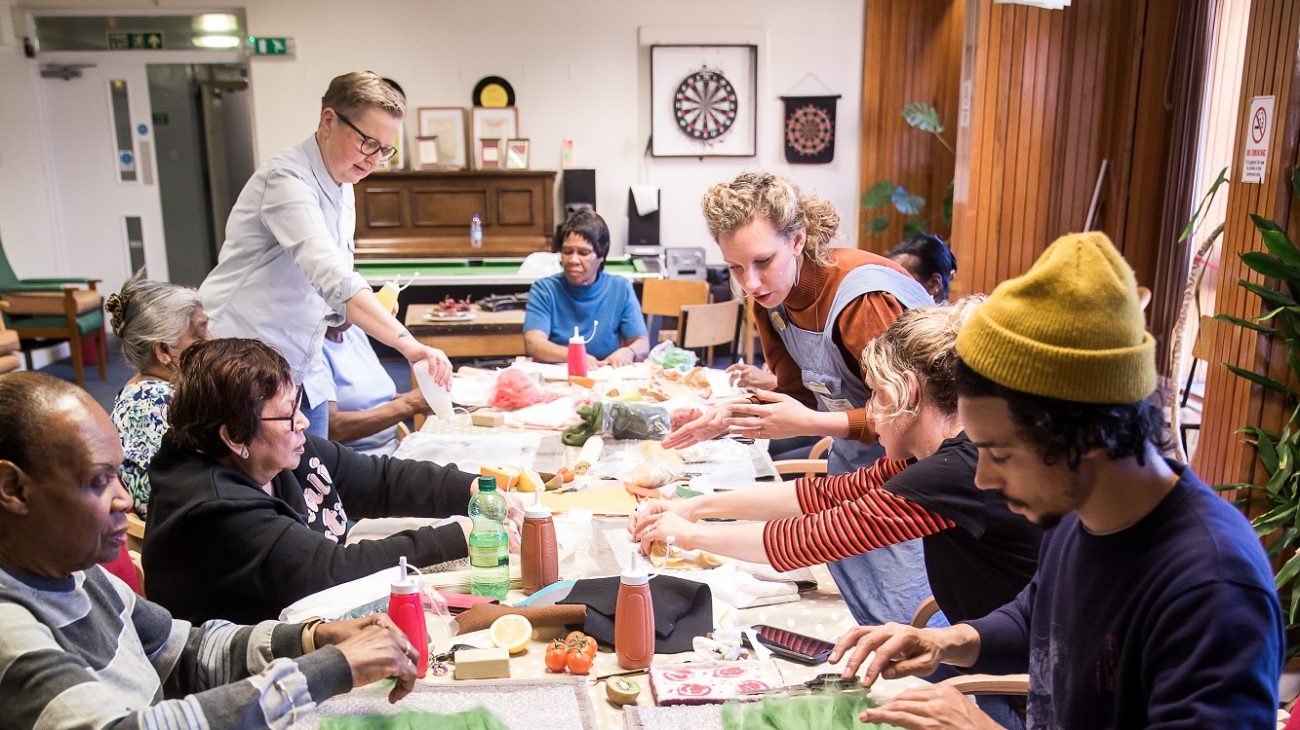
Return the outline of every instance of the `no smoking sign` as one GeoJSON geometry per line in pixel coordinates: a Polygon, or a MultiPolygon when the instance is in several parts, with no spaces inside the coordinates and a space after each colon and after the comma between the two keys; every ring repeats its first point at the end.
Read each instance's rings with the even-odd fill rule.
{"type": "Polygon", "coordinates": [[[1248,119],[1247,139],[1244,154],[1241,182],[1258,184],[1262,182],[1266,167],[1271,129],[1273,122],[1274,96],[1254,97],[1251,101],[1248,119]]]}

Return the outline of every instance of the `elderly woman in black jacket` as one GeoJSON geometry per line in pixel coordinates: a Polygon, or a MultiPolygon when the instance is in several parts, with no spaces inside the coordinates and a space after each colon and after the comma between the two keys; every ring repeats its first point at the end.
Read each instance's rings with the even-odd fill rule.
{"type": "Polygon", "coordinates": [[[169,416],[171,429],[149,471],[154,494],[142,558],[151,596],[185,620],[200,621],[217,616],[246,623],[276,617],[282,608],[311,593],[397,565],[403,555],[412,565],[429,565],[466,557],[469,520],[399,532],[387,538],[345,546],[348,519],[372,517],[444,517],[466,515],[469,499],[477,490],[476,477],[449,465],[360,455],[341,445],[306,434],[307,420],[301,412],[301,388],[294,385],[288,364],[273,348],[253,339],[220,339],[193,346],[183,355],[169,416]]]}

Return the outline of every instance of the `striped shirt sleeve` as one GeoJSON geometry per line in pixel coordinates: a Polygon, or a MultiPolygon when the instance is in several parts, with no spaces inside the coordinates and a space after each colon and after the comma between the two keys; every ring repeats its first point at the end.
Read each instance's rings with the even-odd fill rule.
{"type": "Polygon", "coordinates": [[[852,501],[872,490],[878,490],[891,478],[901,472],[908,464],[904,461],[883,457],[869,467],[863,467],[851,472],[836,475],[798,478],[795,482],[796,495],[802,512],[808,514],[830,509],[846,501],[852,501]]]}
{"type": "Polygon", "coordinates": [[[915,503],[878,487],[886,481],[880,477],[883,459],[877,465],[840,476],[799,480],[809,482],[828,480],[833,484],[805,485],[797,488],[805,514],[798,517],[769,521],[764,527],[764,545],[768,560],[778,570],[791,570],[841,559],[871,550],[930,535],[955,526],[953,522],[915,503]],[[832,505],[827,502],[831,494],[847,494],[856,491],[856,495],[832,505]],[[805,495],[815,495],[825,507],[809,510],[805,495]]]}

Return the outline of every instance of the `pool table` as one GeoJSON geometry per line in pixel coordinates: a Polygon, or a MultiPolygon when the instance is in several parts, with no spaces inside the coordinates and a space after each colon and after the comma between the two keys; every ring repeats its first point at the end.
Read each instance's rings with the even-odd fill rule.
{"type": "MultiPolygon", "coordinates": [[[[390,279],[404,285],[408,280],[415,286],[432,287],[501,287],[500,293],[509,293],[505,287],[518,291],[526,290],[536,277],[518,275],[517,270],[524,259],[516,258],[484,259],[462,259],[356,260],[356,270],[373,286],[378,287],[390,279]]],[[[616,258],[611,256],[605,263],[605,272],[624,276],[636,282],[649,278],[659,278],[661,274],[638,271],[629,257],[616,258]]]]}

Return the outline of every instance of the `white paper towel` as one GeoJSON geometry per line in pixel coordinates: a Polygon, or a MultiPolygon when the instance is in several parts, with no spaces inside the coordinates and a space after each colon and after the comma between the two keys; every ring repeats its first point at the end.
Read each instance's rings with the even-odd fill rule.
{"type": "Polygon", "coordinates": [[[631,186],[631,190],[636,207],[638,215],[644,216],[657,211],[659,207],[659,189],[656,185],[642,184],[631,186]]]}

